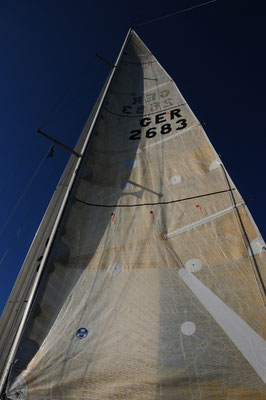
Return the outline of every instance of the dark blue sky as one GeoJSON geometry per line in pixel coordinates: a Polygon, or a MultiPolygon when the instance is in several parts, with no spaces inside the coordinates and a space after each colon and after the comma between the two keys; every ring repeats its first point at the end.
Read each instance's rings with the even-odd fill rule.
{"type": "MultiPolygon", "coordinates": [[[[0,313],[3,308],[33,237],[69,156],[67,152],[57,147],[54,157],[46,159],[38,174],[9,220],[9,216],[16,206],[33,174],[48,150],[50,142],[34,133],[40,127],[49,134],[73,148],[109,72],[109,67],[94,56],[96,52],[113,63],[117,55],[130,25],[177,11],[201,3],[195,0],[179,0],[164,2],[155,0],[113,1],[54,0],[38,1],[2,0],[0,4],[1,84],[0,125],[2,142],[0,177],[0,313]]],[[[264,198],[266,194],[264,177],[265,167],[265,74],[266,68],[265,47],[266,31],[265,18],[266,4],[264,0],[218,0],[210,5],[137,28],[136,31],[162,65],[173,78],[199,120],[206,122],[206,131],[237,187],[245,199],[264,238],[266,234],[264,198]]]]}

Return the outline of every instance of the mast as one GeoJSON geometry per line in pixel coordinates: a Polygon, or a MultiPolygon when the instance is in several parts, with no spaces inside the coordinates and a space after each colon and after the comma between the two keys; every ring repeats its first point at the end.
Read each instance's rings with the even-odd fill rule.
{"type": "Polygon", "coordinates": [[[80,153],[80,157],[78,157],[76,163],[73,168],[73,172],[67,189],[63,199],[56,219],[52,230],[44,253],[29,296],[27,302],[25,309],[9,354],[0,382],[0,396],[2,396],[9,373],[11,367],[23,333],[27,321],[32,310],[32,306],[36,296],[41,281],[48,256],[50,252],[57,232],[60,228],[60,224],[70,195],[75,182],[77,172],[81,165],[84,154],[89,144],[90,138],[102,107],[104,101],[108,92],[108,90],[115,74],[116,68],[119,64],[120,59],[131,33],[132,28],[130,28],[125,38],[115,63],[109,76],[105,84],[102,95],[95,113],[80,153]]]}

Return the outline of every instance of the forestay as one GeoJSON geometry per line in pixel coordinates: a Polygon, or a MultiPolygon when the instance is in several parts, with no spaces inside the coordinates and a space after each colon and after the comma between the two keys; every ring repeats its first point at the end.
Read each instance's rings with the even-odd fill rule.
{"type": "Polygon", "coordinates": [[[173,399],[264,399],[266,382],[264,289],[265,263],[264,243],[243,201],[223,167],[200,123],[193,114],[173,81],[132,29],[118,64],[83,160],[52,250],[49,256],[34,308],[25,330],[8,383],[7,397],[11,399],[47,400],[68,399],[173,399]]]}

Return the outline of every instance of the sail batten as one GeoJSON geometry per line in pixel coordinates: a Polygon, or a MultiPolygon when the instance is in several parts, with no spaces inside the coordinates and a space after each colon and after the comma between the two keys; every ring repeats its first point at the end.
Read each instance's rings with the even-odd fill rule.
{"type": "Polygon", "coordinates": [[[234,206],[232,206],[217,212],[217,213],[207,216],[209,217],[204,218],[185,226],[184,227],[174,231],[164,234],[164,238],[167,239],[168,239],[175,236],[179,234],[187,231],[194,228],[195,227],[206,223],[212,220],[230,212],[236,207],[239,207],[243,205],[245,203],[241,202],[243,203],[239,203],[234,206]]]}
{"type": "Polygon", "coordinates": [[[265,312],[251,258],[255,257],[262,279],[265,272],[265,244],[240,195],[223,166],[200,123],[190,109],[176,85],[132,28],[126,38],[91,121],[89,135],[83,142],[82,155],[60,224],[46,261],[43,279],[8,378],[6,394],[9,399],[52,400],[80,398],[133,400],[178,399],[252,399],[263,400],[265,387],[265,312]]]}

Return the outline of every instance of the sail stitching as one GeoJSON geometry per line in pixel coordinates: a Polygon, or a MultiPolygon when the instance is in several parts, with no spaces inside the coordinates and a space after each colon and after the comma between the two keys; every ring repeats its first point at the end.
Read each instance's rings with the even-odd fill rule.
{"type": "MultiPolygon", "coordinates": [[[[231,191],[228,189],[224,190],[214,192],[198,195],[181,199],[169,200],[171,201],[154,202],[135,204],[114,204],[110,205],[102,204],[90,203],[80,199],[76,198],[75,200],[81,203],[89,206],[102,207],[106,208],[113,207],[137,207],[149,205],[159,205],[175,203],[198,198],[218,194],[225,193],[231,191]]],[[[230,189],[233,190],[237,190],[234,188],[230,189]]]]}

